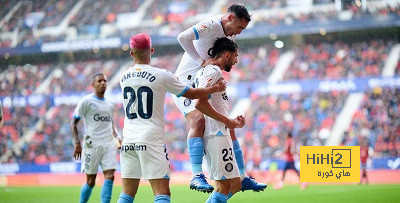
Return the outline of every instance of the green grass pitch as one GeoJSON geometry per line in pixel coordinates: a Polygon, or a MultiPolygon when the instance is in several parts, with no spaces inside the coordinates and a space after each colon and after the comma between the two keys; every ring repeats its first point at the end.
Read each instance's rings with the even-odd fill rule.
{"type": "MultiPolygon", "coordinates": [[[[282,202],[321,202],[325,203],[332,202],[336,203],[341,202],[372,202],[376,203],[385,202],[400,202],[400,185],[370,185],[366,186],[352,185],[311,185],[305,190],[300,190],[298,185],[287,185],[279,190],[275,190],[269,187],[264,192],[256,193],[249,191],[238,193],[228,201],[232,203],[260,203],[269,202],[273,203],[282,202]]],[[[0,203],[16,202],[21,203],[27,202],[32,203],[65,203],[78,202],[80,187],[76,186],[70,187],[63,187],[0,187],[0,203]]],[[[190,190],[188,186],[181,186],[173,185],[171,188],[172,197],[170,202],[183,203],[189,203],[204,202],[208,198],[209,194],[200,193],[190,190]]],[[[140,187],[137,195],[135,199],[135,203],[142,203],[153,202],[153,195],[150,186],[146,185],[140,187]]],[[[99,203],[101,186],[96,186],[93,191],[89,203],[99,203]]],[[[113,190],[112,202],[116,202],[121,191],[121,186],[116,186],[113,190]]]]}

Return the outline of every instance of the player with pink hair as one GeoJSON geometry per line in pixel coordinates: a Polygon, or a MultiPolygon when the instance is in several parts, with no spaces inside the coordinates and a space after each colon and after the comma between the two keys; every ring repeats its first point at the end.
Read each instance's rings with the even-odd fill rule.
{"type": "MultiPolygon", "coordinates": [[[[138,190],[140,179],[143,178],[149,180],[154,194],[154,202],[170,202],[170,191],[169,184],[170,174],[169,161],[166,146],[166,140],[164,126],[164,103],[166,91],[174,94],[178,97],[182,96],[193,99],[198,98],[202,98],[215,92],[224,91],[226,88],[226,84],[221,78],[216,85],[205,88],[192,88],[182,83],[170,72],[150,65],[151,57],[155,50],[151,45],[151,37],[147,34],[138,34],[130,37],[130,45],[131,49],[130,54],[136,64],[123,72],[120,79],[120,84],[124,98],[123,103],[125,114],[123,134],[123,140],[121,148],[121,164],[122,192],[119,197],[118,203],[132,203],[138,190]]],[[[236,120],[228,119],[226,125],[236,125],[236,120]]]]}

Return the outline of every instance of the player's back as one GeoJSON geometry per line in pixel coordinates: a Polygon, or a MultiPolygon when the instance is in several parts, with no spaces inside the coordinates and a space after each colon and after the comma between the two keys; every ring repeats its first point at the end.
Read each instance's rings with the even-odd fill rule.
{"type": "Polygon", "coordinates": [[[129,143],[139,142],[160,145],[165,143],[164,128],[164,105],[165,95],[167,91],[174,94],[178,94],[185,89],[186,85],[178,84],[174,81],[173,82],[174,77],[171,73],[163,69],[156,68],[149,65],[142,64],[138,64],[126,70],[121,76],[120,83],[123,95],[123,102],[125,114],[124,127],[124,142],[129,143]]]}
{"type": "MultiPolygon", "coordinates": [[[[191,27],[196,36],[196,40],[193,41],[193,44],[197,52],[203,59],[209,59],[208,50],[214,45],[215,41],[219,38],[226,37],[222,25],[221,19],[221,15],[217,15],[206,19],[191,27]]],[[[185,52],[183,56],[175,73],[179,80],[185,83],[191,82],[193,80],[196,73],[200,68],[200,67],[194,59],[190,57],[188,53],[185,52]]]]}

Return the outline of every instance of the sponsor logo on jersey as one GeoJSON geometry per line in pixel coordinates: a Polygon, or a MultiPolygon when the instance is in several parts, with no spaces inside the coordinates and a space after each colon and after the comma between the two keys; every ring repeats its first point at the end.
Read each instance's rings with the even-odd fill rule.
{"type": "Polygon", "coordinates": [[[207,29],[207,25],[203,24],[199,26],[198,32],[202,32],[203,30],[207,29]]]}
{"type": "Polygon", "coordinates": [[[231,172],[233,169],[233,165],[231,163],[227,163],[225,166],[225,170],[228,172],[231,172]]]}
{"type": "Polygon", "coordinates": [[[189,106],[191,104],[191,100],[189,99],[185,99],[184,102],[184,106],[189,106]]]}
{"type": "Polygon", "coordinates": [[[122,145],[121,148],[121,152],[136,151],[145,151],[147,150],[147,146],[146,145],[142,145],[133,144],[129,145],[122,145]]]}
{"type": "Polygon", "coordinates": [[[111,122],[111,117],[109,116],[102,116],[98,114],[95,114],[93,118],[95,122],[96,121],[107,122],[111,122]]]}

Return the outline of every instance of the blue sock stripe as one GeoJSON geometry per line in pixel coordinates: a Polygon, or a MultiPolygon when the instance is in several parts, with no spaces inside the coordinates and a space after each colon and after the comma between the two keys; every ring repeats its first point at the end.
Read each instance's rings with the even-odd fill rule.
{"type": "Polygon", "coordinates": [[[86,203],[89,199],[91,195],[93,187],[91,187],[86,183],[82,186],[80,196],[80,203],[86,203]]]}
{"type": "Polygon", "coordinates": [[[111,184],[112,185],[114,181],[113,180],[105,179],[104,182],[104,184],[111,184]]]}
{"type": "Polygon", "coordinates": [[[154,197],[154,202],[157,203],[170,203],[170,196],[166,195],[158,195],[154,197]]]}
{"type": "Polygon", "coordinates": [[[228,199],[228,196],[224,194],[217,192],[213,192],[212,195],[211,203],[226,203],[228,199]]]}
{"type": "Polygon", "coordinates": [[[117,203],[133,203],[134,199],[134,198],[129,195],[125,193],[121,193],[119,197],[119,199],[117,203]]]}
{"type": "Polygon", "coordinates": [[[203,139],[199,137],[195,137],[193,138],[189,138],[187,141],[188,149],[190,160],[190,162],[192,166],[192,171],[193,173],[197,173],[202,172],[202,167],[204,148],[203,139]]]}
{"type": "Polygon", "coordinates": [[[109,203],[111,200],[113,184],[113,180],[105,179],[103,185],[101,192],[101,202],[104,203],[109,203]]]}
{"type": "Polygon", "coordinates": [[[237,164],[239,169],[240,175],[244,175],[245,173],[245,167],[243,153],[240,147],[239,141],[238,140],[234,140],[236,141],[233,141],[233,147],[237,164]]]}

